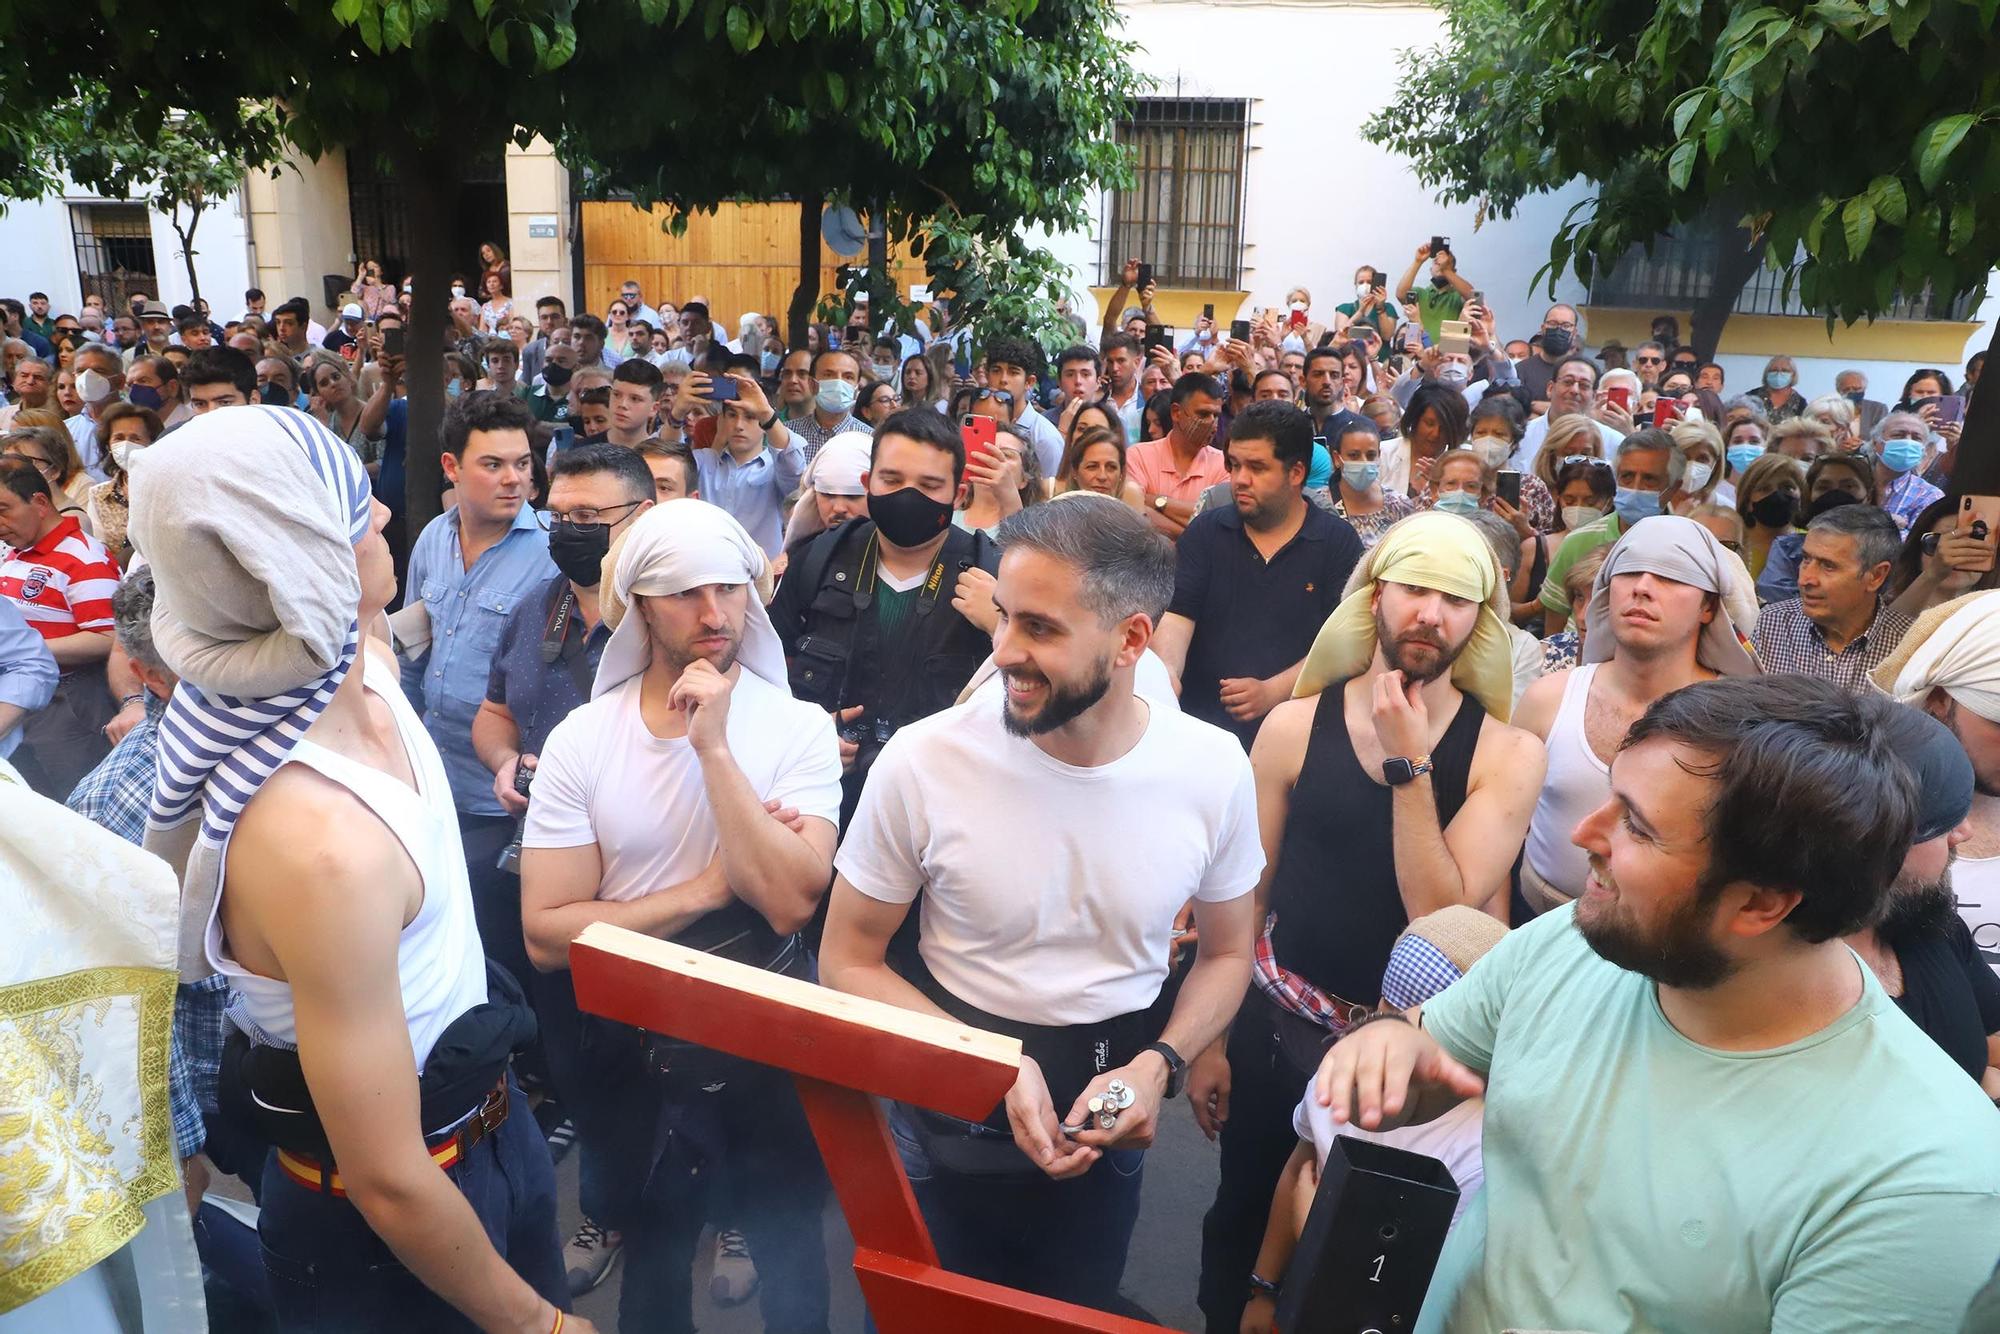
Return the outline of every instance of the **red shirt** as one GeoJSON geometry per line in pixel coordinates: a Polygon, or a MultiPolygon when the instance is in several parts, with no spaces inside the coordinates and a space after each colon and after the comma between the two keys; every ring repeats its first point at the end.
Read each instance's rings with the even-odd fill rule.
{"type": "Polygon", "coordinates": [[[14,602],[30,625],[48,641],[87,631],[113,631],[112,599],[120,579],[119,567],[100,542],[84,534],[74,517],[65,517],[42,540],[22,549],[6,549],[0,557],[0,595],[14,602]]]}

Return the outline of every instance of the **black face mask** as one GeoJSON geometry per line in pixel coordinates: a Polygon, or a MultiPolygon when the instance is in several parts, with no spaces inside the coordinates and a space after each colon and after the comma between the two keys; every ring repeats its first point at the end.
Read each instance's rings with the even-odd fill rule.
{"type": "Polygon", "coordinates": [[[573,369],[553,363],[548,363],[545,367],[543,375],[546,384],[553,388],[560,388],[569,382],[573,374],[573,369]]]}
{"type": "Polygon", "coordinates": [[[578,432],[573,436],[572,445],[579,446],[595,445],[608,443],[608,432],[595,434],[578,432]]]}
{"type": "Polygon", "coordinates": [[[1790,526],[1797,513],[1798,498],[1789,491],[1779,490],[1751,504],[1751,514],[1761,528],[1785,528],[1790,526]]]}
{"type": "Polygon", "coordinates": [[[898,547],[909,548],[919,547],[932,540],[947,529],[951,520],[952,506],[929,497],[915,487],[906,487],[886,494],[871,494],[868,498],[868,514],[885,540],[898,547]]]}
{"type": "Polygon", "coordinates": [[[1815,519],[1830,510],[1853,504],[1863,503],[1851,494],[1843,490],[1836,490],[1825,493],[1810,503],[1808,511],[1808,520],[1815,519]]]}
{"type": "Polygon", "coordinates": [[[581,587],[595,587],[601,581],[602,563],[610,544],[610,526],[602,523],[588,528],[579,528],[562,520],[551,524],[549,551],[551,558],[561,573],[573,583],[581,587]]]}
{"type": "Polygon", "coordinates": [[[282,383],[275,381],[268,381],[259,388],[259,399],[265,404],[281,406],[291,404],[294,400],[282,383]]]}
{"type": "Polygon", "coordinates": [[[1562,328],[1546,328],[1541,332],[1543,350],[1553,356],[1560,357],[1570,352],[1574,345],[1574,335],[1570,330],[1562,328]]]}

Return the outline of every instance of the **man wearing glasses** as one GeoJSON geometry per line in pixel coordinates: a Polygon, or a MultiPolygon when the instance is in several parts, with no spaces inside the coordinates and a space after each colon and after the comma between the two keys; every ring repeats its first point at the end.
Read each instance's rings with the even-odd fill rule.
{"type": "Polygon", "coordinates": [[[1548,399],[1546,413],[1530,422],[1507,466],[1523,472],[1530,472],[1546,437],[1550,422],[1561,416],[1574,414],[1592,418],[1601,442],[1601,453],[1608,457],[1617,447],[1623,435],[1594,417],[1598,371],[1596,363],[1582,356],[1569,356],[1562,359],[1538,396],[1548,399]]]}
{"type": "Polygon", "coordinates": [[[1659,341],[1648,341],[1638,345],[1632,352],[1632,369],[1639,377],[1644,387],[1657,390],[1660,381],[1667,368],[1667,352],[1659,341]]]}
{"type": "MultiPolygon", "coordinates": [[[[551,575],[550,539],[530,505],[533,489],[530,410],[512,395],[478,390],[452,403],[442,428],[444,474],[453,488],[454,504],[425,527],[412,549],[404,591],[405,611],[422,602],[429,633],[401,636],[424,646],[404,664],[403,685],[440,752],[456,806],[475,905],[484,936],[495,913],[496,862],[512,838],[515,821],[495,793],[493,773],[475,751],[473,721],[487,695],[490,670],[503,631],[516,609],[540,592],[551,575]]],[[[513,938],[519,950],[518,896],[513,909],[513,938]]],[[[487,951],[500,957],[502,947],[488,936],[487,951]]]]}
{"type": "Polygon", "coordinates": [[[1517,375],[1537,414],[1554,411],[1550,398],[1550,383],[1565,360],[1581,349],[1579,315],[1573,306],[1557,303],[1549,308],[1538,336],[1539,344],[1532,355],[1520,358],[1516,364],[1517,375]]]}

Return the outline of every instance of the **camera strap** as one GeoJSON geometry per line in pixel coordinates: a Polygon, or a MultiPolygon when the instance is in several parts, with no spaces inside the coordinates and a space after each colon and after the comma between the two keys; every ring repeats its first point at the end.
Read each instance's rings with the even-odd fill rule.
{"type": "MultiPolygon", "coordinates": [[[[544,633],[539,644],[539,657],[545,667],[552,667],[560,661],[564,663],[581,698],[587,702],[591,696],[595,676],[588,650],[588,634],[587,630],[575,652],[565,655],[570,628],[577,615],[577,600],[573,586],[566,579],[561,593],[545,619],[544,633]]],[[[546,693],[537,691],[535,706],[523,734],[536,730],[546,693]]]]}

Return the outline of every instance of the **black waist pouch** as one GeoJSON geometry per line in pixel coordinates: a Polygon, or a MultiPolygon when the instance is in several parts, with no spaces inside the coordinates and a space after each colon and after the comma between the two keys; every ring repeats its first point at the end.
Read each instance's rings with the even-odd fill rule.
{"type": "MultiPolygon", "coordinates": [[[[487,962],[488,1001],[466,1011],[448,1025],[432,1048],[419,1081],[421,1123],[427,1133],[451,1124],[479,1106],[505,1072],[513,1052],[533,1039],[537,1027],[534,1015],[512,975],[487,962]]],[[[223,1053],[218,1097],[221,1106],[273,1146],[328,1162],[332,1156],[296,1050],[253,1044],[246,1034],[232,1028],[223,1053]]]]}

